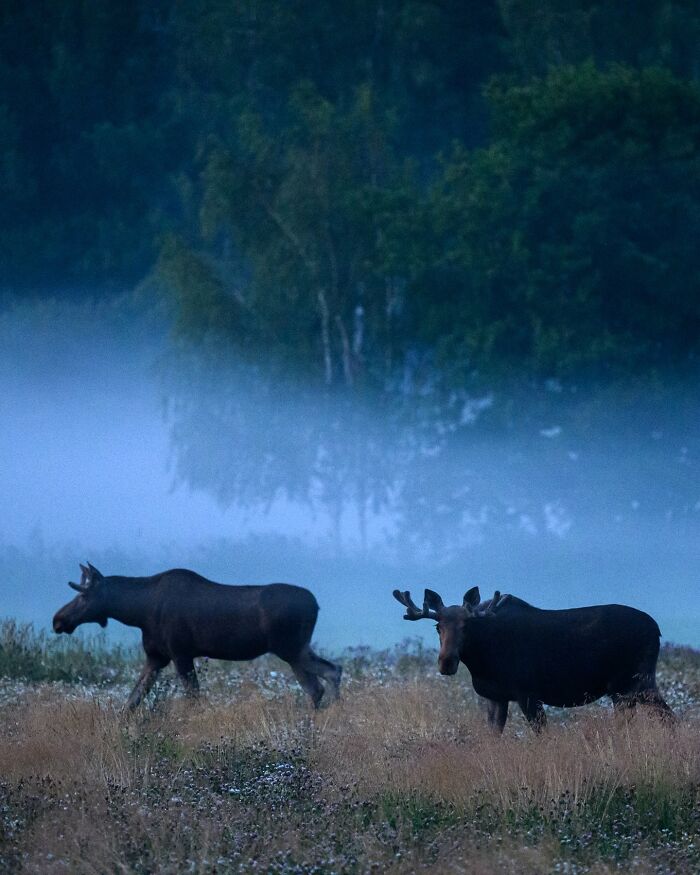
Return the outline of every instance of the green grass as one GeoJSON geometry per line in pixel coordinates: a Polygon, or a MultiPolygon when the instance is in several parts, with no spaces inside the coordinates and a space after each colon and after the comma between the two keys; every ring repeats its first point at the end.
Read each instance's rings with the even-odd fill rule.
{"type": "Polygon", "coordinates": [[[57,636],[42,630],[36,630],[31,623],[22,624],[10,619],[0,620],[0,677],[33,682],[61,681],[71,683],[112,684],[132,677],[140,655],[136,648],[110,643],[105,635],[99,633],[88,636],[57,636]]]}

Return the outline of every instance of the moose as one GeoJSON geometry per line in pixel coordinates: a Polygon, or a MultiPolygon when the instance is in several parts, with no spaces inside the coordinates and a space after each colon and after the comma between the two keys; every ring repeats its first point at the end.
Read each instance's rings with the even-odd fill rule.
{"type": "Polygon", "coordinates": [[[310,644],[319,609],[316,599],[307,589],[284,583],[244,586],[225,585],[213,582],[189,570],[173,569],[148,577],[103,576],[92,564],[81,565],[81,583],[68,582],[79,594],[55,614],[52,627],[56,633],[71,633],[82,623],[96,622],[105,627],[109,618],[141,629],[146,662],[136,684],[127,701],[127,709],[135,709],[152,686],[161,670],[173,662],[187,694],[196,697],[199,687],[193,659],[202,656],[226,660],[250,660],[269,652],[275,654],[290,665],[299,683],[317,709],[329,688],[333,698],[338,696],[342,668],[314,654],[310,644]]]}
{"type": "Polygon", "coordinates": [[[441,675],[455,675],[461,660],[469,670],[475,691],[484,699],[489,724],[498,732],[502,732],[507,719],[509,702],[517,702],[532,728],[539,733],[546,725],[544,706],[571,707],[587,704],[608,695],[616,709],[644,704],[666,718],[673,719],[673,713],[657,689],[655,676],[660,634],[659,626],[648,614],[628,606],[613,604],[561,610],[540,609],[514,596],[497,591],[492,599],[482,603],[478,587],[473,587],[465,593],[462,605],[445,606],[439,594],[426,588],[422,610],[415,605],[408,591],[393,590],[393,595],[406,609],[404,620],[432,619],[436,621],[440,642],[438,664],[441,675]]]}

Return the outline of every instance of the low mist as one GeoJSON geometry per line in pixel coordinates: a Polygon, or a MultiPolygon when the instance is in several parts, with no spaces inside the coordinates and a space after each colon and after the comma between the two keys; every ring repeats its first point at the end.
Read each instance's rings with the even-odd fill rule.
{"type": "MultiPolygon", "coordinates": [[[[105,574],[145,575],[180,565],[228,584],[286,581],[310,587],[322,605],[315,641],[328,650],[357,645],[389,646],[412,634],[433,641],[432,624],[403,622],[390,590],[436,588],[448,603],[460,602],[465,589],[478,583],[485,598],[497,588],[549,608],[621,601],[649,611],[660,623],[664,639],[700,646],[698,412],[692,388],[631,400],[613,393],[584,401],[580,390],[551,383],[532,394],[492,388],[434,403],[429,391],[415,397],[407,390],[404,410],[390,411],[378,403],[330,399],[301,380],[267,378],[249,364],[223,365],[214,373],[190,354],[175,355],[164,322],[130,303],[93,305],[52,302],[6,307],[0,318],[0,379],[2,483],[0,494],[0,564],[4,614],[47,627],[55,610],[71,596],[65,582],[76,579],[78,562],[89,560],[105,574]]],[[[131,635],[112,621],[108,636],[131,635]]]]}

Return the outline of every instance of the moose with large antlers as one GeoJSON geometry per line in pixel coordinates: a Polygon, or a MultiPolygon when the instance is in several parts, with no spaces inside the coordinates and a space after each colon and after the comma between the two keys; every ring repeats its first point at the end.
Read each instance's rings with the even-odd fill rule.
{"type": "Polygon", "coordinates": [[[342,672],[340,667],[316,655],[309,646],[319,610],[316,600],[307,589],[283,583],[253,586],[236,586],[214,583],[191,571],[178,569],[143,578],[113,576],[105,577],[90,563],[81,566],[81,583],[68,583],[79,594],[54,615],[53,624],[54,632],[71,634],[82,623],[96,622],[105,627],[109,617],[141,629],[146,662],[126,705],[131,709],[135,708],[154,683],[159,672],[172,661],[189,695],[195,695],[199,687],[193,659],[202,656],[226,660],[249,660],[270,652],[289,663],[297,679],[317,708],[326,690],[320,679],[328,683],[332,696],[337,696],[342,672]]]}
{"type": "Polygon", "coordinates": [[[394,590],[393,595],[406,609],[404,620],[432,619],[436,621],[440,640],[439,671],[445,675],[455,674],[461,661],[468,667],[476,693],[485,699],[489,723],[501,733],[507,719],[509,702],[516,701],[534,730],[539,732],[546,724],[544,705],[571,707],[592,702],[607,694],[616,708],[645,704],[663,716],[673,719],[673,713],[658,691],[655,678],[660,636],[658,625],[648,614],[633,608],[614,604],[562,610],[541,610],[516,597],[496,592],[492,600],[482,603],[478,587],[473,587],[465,593],[462,605],[446,606],[436,592],[426,588],[422,610],[413,602],[408,591],[394,590]]]}

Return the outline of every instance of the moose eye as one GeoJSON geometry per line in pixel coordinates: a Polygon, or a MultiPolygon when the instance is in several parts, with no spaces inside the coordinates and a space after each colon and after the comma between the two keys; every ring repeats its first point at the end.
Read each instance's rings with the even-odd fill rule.
{"type": "Polygon", "coordinates": [[[435,627],[437,632],[440,633],[441,629],[439,622],[435,627]]]}

